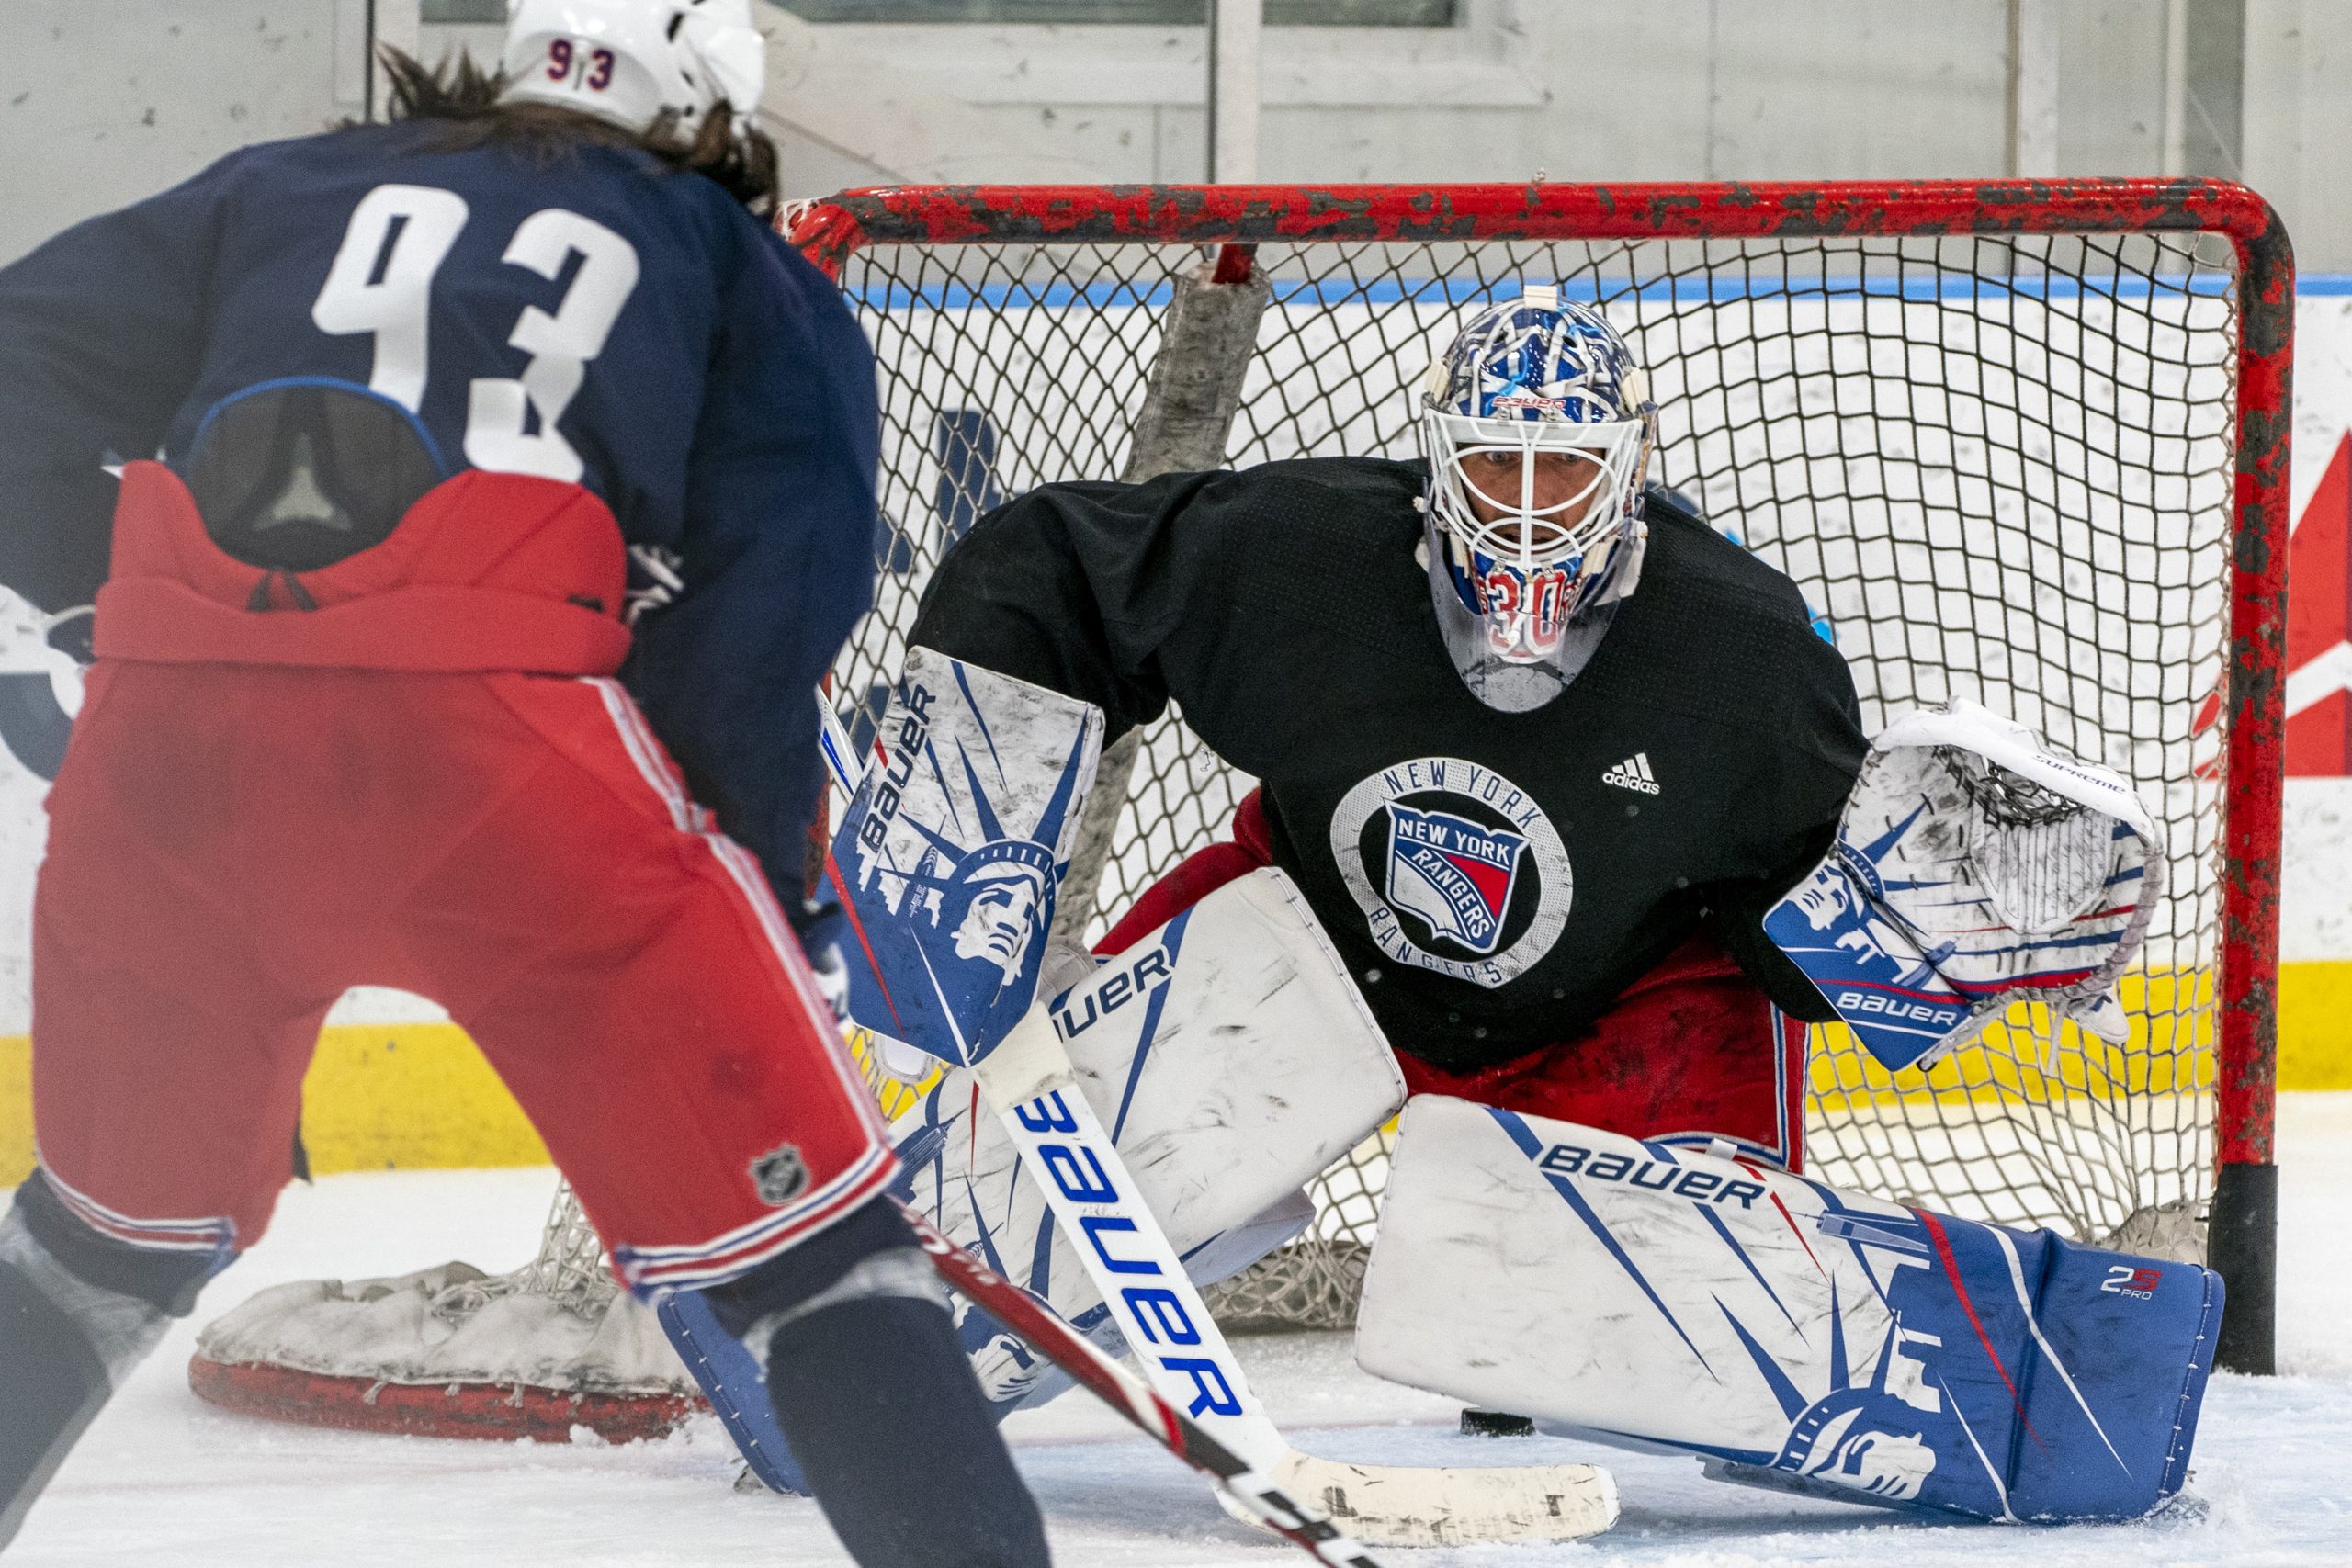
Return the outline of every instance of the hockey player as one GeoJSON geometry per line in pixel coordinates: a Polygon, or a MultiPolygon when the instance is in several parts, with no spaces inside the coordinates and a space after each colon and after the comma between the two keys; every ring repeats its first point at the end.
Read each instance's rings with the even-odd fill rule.
{"type": "Polygon", "coordinates": [[[304,1068],[324,1010],[353,983],[402,986],[444,1001],[517,1093],[636,1292],[706,1291],[715,1317],[763,1359],[777,1417],[838,1534],[866,1565],[1043,1565],[1040,1520],[985,1412],[929,1269],[885,1193],[895,1161],[773,889],[797,899],[819,775],[808,691],[870,598],[877,418],[870,351],[833,289],[759,221],[776,197],[773,148],[745,123],[765,69],[746,0],[520,0],[500,84],[394,60],[396,122],[243,151],[165,195],[75,228],[0,275],[0,579],[48,609],[96,599],[96,667],[60,778],[35,911],[34,1070],[40,1166],[0,1222],[0,1543],[7,1540],[80,1432],[205,1282],[261,1237],[289,1168],[304,1068]]]}
{"type": "Polygon", "coordinates": [[[1115,953],[1229,878],[1271,863],[1297,881],[1400,1057],[1408,1086],[1671,1142],[1731,1138],[1753,1156],[1798,1164],[1804,1021],[1828,1018],[1822,998],[1763,935],[1758,917],[1821,859],[1865,751],[1850,676],[1789,581],[1644,480],[1656,423],[1641,368],[1602,317],[1541,287],[1476,314],[1434,371],[1420,418],[1423,462],[1336,457],[1150,481],[1046,485],[986,516],[944,558],[910,640],[1101,705],[1113,738],[1177,705],[1218,756],[1262,782],[1237,813],[1232,840],[1201,852],[1145,894],[1102,946],[1115,953]]]}

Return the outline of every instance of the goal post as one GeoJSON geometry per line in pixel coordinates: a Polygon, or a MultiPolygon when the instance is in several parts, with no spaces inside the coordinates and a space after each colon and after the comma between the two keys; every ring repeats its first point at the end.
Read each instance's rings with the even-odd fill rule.
{"type": "MultiPolygon", "coordinates": [[[[791,240],[843,288],[876,341],[886,419],[880,602],[835,672],[854,705],[894,673],[929,569],[980,512],[1036,483],[1119,475],[1180,275],[1260,271],[1272,286],[1225,461],[1339,454],[1412,456],[1408,396],[1462,308],[1543,273],[1612,316],[1650,367],[1666,423],[1654,478],[1693,493],[1709,517],[1793,577],[1854,667],[1873,730],[1896,708],[1953,694],[1981,697],[2114,766],[2163,806],[2177,884],[2126,998],[2143,1017],[2129,1052],[2109,1053],[2044,1012],[2011,1016],[1943,1077],[1896,1085],[1817,1030],[1807,1126],[1815,1165],[1827,1178],[1987,1218],[2180,1249],[2177,1222],[2229,1281],[2220,1364],[2270,1370],[2276,1216],[2273,1151],[2293,261],[2283,224],[2257,194],[2225,181],[2134,179],[1590,185],[898,187],[848,193],[789,213],[791,240]]],[[[1147,733],[1093,917],[1099,923],[1221,826],[1250,782],[1230,776],[1172,717],[1147,733]]],[[[1381,1156],[1355,1171],[1369,1203],[1381,1156]]]]}

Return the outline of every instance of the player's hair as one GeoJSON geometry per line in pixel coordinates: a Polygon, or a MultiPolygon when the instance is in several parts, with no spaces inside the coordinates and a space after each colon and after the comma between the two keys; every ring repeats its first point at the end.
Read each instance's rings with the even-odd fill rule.
{"type": "Polygon", "coordinates": [[[722,103],[705,115],[691,139],[678,132],[675,111],[667,111],[649,129],[639,133],[578,111],[554,105],[503,101],[503,73],[483,70],[464,53],[432,69],[390,45],[379,51],[389,82],[388,117],[394,120],[441,121],[435,150],[459,151],[492,144],[516,146],[544,160],[563,156],[582,143],[639,149],[679,170],[702,175],[718,183],[758,218],[771,217],[780,199],[777,152],[772,140],[753,124],[739,128],[730,107],[722,103]]]}

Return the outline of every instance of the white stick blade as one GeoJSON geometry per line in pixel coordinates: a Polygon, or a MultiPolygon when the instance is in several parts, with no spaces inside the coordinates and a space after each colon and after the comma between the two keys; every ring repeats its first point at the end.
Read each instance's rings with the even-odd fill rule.
{"type": "Polygon", "coordinates": [[[1604,1532],[1617,1521],[1619,1496],[1611,1472],[1590,1465],[1411,1468],[1352,1465],[1294,1452],[1275,1471],[1276,1479],[1290,1494],[1327,1513],[1338,1527],[1369,1546],[1460,1546],[1571,1540],[1604,1532]]]}

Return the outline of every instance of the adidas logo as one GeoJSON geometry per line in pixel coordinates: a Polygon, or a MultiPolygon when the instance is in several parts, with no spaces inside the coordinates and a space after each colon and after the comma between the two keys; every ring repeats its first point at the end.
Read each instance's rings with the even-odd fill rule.
{"type": "Polygon", "coordinates": [[[1651,769],[1645,752],[1641,752],[1608,770],[1600,777],[1604,784],[1652,795],[1660,795],[1660,787],[1651,769]]]}

